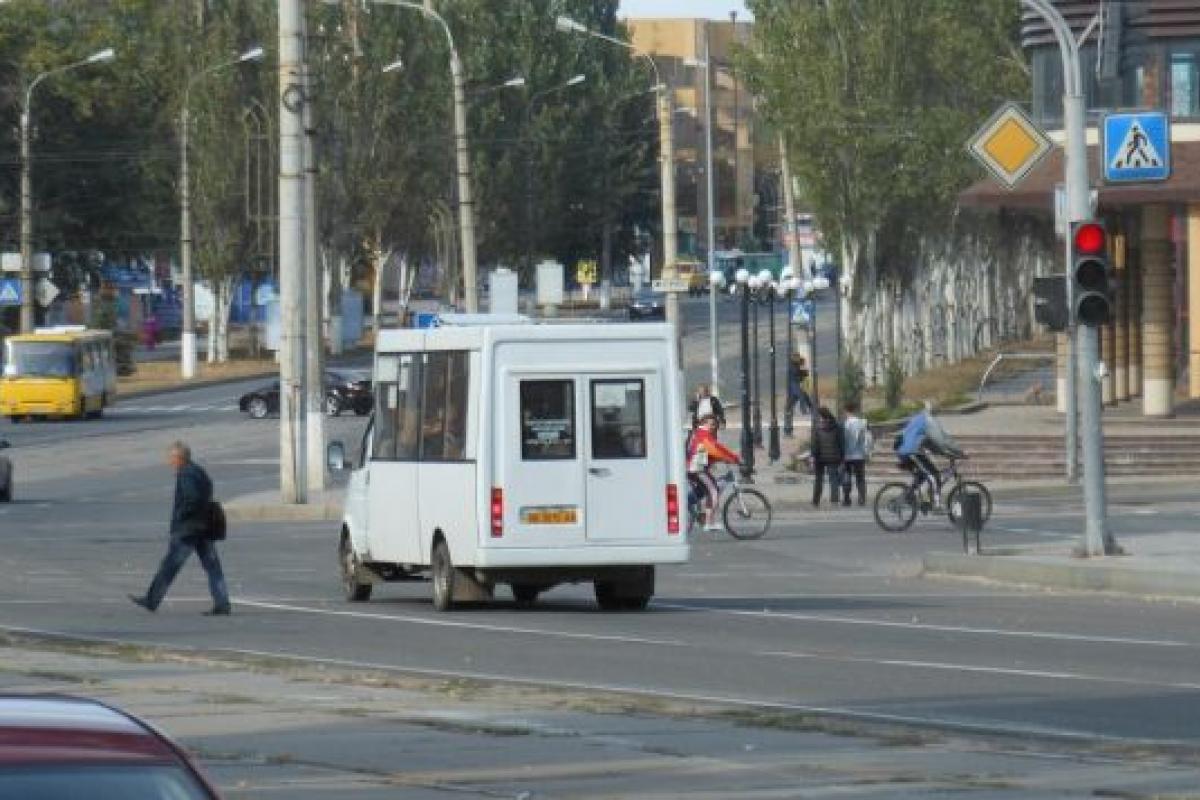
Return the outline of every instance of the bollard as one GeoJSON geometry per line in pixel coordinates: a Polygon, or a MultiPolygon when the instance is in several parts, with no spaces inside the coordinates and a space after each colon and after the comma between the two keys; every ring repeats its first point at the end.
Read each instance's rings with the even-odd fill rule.
{"type": "Polygon", "coordinates": [[[965,490],[960,493],[959,504],[959,524],[962,531],[964,553],[982,555],[981,545],[982,515],[982,498],[978,492],[965,490]],[[970,541],[972,534],[974,538],[974,546],[972,550],[970,541]]]}

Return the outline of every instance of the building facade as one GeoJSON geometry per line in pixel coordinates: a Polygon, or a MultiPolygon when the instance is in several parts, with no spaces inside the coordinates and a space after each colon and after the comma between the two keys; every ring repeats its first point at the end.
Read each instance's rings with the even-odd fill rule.
{"type": "MultiPolygon", "coordinates": [[[[1118,275],[1114,322],[1101,330],[1101,354],[1110,374],[1102,381],[1105,403],[1137,400],[1146,416],[1169,416],[1179,401],[1200,398],[1200,0],[1140,0],[1133,2],[1058,0],[1055,4],[1077,37],[1089,31],[1081,51],[1088,113],[1087,137],[1090,179],[1096,196],[1097,215],[1105,219],[1113,236],[1111,258],[1118,275]],[[1171,118],[1171,176],[1160,182],[1113,184],[1105,183],[1099,128],[1104,113],[1148,109],[1167,110],[1171,118]]],[[[1032,67],[1031,113],[1059,145],[1016,190],[1008,192],[987,180],[963,193],[963,203],[1046,214],[1053,213],[1055,186],[1063,181],[1062,124],[1063,65],[1051,30],[1035,12],[1024,12],[1020,37],[1032,67]]],[[[1059,337],[1059,386],[1065,383],[1066,339],[1059,337]]]]}
{"type": "Polygon", "coordinates": [[[773,202],[770,188],[771,166],[778,158],[764,157],[763,148],[756,146],[758,134],[753,101],[732,60],[735,44],[749,40],[750,23],[701,19],[653,19],[635,18],[626,20],[636,49],[651,54],[673,95],[676,192],[680,254],[698,256],[708,251],[705,131],[705,80],[711,81],[712,132],[714,176],[715,239],[717,250],[739,246],[755,235],[757,213],[773,202]],[[711,70],[702,66],[707,51],[711,70]]]}

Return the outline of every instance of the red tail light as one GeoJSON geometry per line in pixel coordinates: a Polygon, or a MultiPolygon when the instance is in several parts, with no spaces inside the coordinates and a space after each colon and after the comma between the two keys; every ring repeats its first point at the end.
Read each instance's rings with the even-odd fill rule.
{"type": "Polygon", "coordinates": [[[498,538],[502,536],[504,527],[503,522],[504,513],[503,492],[502,488],[497,487],[493,487],[491,491],[490,511],[491,523],[491,537],[498,538]]]}
{"type": "Polygon", "coordinates": [[[680,530],[680,513],[678,493],[678,487],[674,484],[667,484],[666,489],[667,521],[667,530],[669,534],[679,534],[680,530]]]}

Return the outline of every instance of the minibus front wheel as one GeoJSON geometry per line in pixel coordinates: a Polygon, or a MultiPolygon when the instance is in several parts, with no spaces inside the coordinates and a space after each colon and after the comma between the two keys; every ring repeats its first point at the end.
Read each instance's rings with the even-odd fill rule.
{"type": "Polygon", "coordinates": [[[339,560],[341,568],[344,594],[347,600],[351,602],[365,602],[369,600],[372,592],[373,585],[369,582],[363,582],[360,577],[361,568],[357,557],[354,552],[352,543],[348,532],[343,530],[339,547],[339,560]]]}
{"type": "Polygon", "coordinates": [[[451,559],[449,548],[444,539],[439,538],[435,543],[432,551],[431,564],[432,599],[435,610],[440,611],[447,611],[453,607],[456,576],[456,572],[451,559]]]}

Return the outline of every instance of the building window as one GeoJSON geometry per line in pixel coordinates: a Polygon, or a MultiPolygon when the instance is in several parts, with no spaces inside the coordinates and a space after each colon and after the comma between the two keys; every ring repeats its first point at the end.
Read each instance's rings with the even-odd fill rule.
{"type": "Polygon", "coordinates": [[[1200,116],[1200,74],[1197,51],[1183,51],[1171,53],[1169,79],[1169,108],[1172,118],[1200,116]]]}

